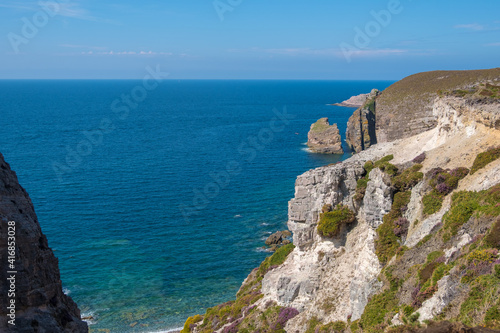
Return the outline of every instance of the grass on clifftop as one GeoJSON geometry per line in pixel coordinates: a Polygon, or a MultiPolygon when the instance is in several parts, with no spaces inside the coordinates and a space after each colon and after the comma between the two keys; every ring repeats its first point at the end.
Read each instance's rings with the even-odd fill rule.
{"type": "Polygon", "coordinates": [[[396,108],[400,105],[406,103],[405,99],[416,99],[421,105],[426,104],[432,99],[438,95],[438,91],[445,91],[465,88],[474,85],[479,82],[497,79],[500,77],[500,68],[493,68],[495,69],[479,70],[453,71],[434,71],[418,73],[407,77],[395,83],[386,89],[377,100],[378,106],[383,105],[391,105],[396,108]]]}
{"type": "Polygon", "coordinates": [[[311,129],[311,131],[316,132],[322,132],[326,130],[331,126],[327,124],[326,118],[322,118],[320,119],[314,123],[311,129]]]}

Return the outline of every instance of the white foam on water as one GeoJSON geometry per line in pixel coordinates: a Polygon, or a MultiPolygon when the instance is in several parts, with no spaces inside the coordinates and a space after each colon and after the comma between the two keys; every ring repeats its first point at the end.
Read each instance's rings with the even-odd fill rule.
{"type": "Polygon", "coordinates": [[[167,330],[157,331],[150,331],[144,333],[168,333],[181,331],[184,328],[182,327],[178,328],[176,328],[167,330]]]}

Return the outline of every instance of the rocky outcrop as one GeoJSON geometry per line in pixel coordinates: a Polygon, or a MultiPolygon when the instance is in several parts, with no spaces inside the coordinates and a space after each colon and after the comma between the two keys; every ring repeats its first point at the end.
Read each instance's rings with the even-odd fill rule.
{"type": "Polygon", "coordinates": [[[375,128],[376,97],[381,93],[375,89],[368,95],[364,104],[354,112],[352,116],[348,119],[346,134],[346,142],[351,150],[358,153],[363,150],[367,149],[377,142],[375,128]]]}
{"type": "Polygon", "coordinates": [[[57,259],[48,245],[47,240],[40,227],[30,198],[25,190],[20,186],[16,175],[0,153],[0,258],[2,270],[0,270],[1,289],[0,324],[0,332],[13,332],[88,333],[87,324],[81,320],[79,309],[69,296],[63,293],[57,259]],[[15,263],[8,262],[8,255],[7,236],[12,234],[14,229],[9,228],[9,221],[15,222],[15,263]],[[7,321],[12,319],[6,315],[11,312],[7,308],[13,298],[15,301],[15,326],[10,325],[7,321]],[[7,281],[7,277],[15,276],[15,293],[15,297],[7,297],[11,285],[7,281]],[[18,273],[7,273],[12,270],[18,273]]]}
{"type": "Polygon", "coordinates": [[[363,210],[365,222],[375,229],[383,223],[383,216],[391,210],[392,198],[394,189],[392,187],[390,177],[379,169],[375,168],[370,172],[369,177],[370,181],[368,183],[363,201],[363,210]]]}
{"type": "Polygon", "coordinates": [[[333,105],[345,107],[354,107],[358,108],[362,106],[366,101],[369,98],[370,94],[368,93],[366,94],[362,94],[350,97],[349,99],[344,101],[340,103],[335,103],[331,105],[333,105]]]}
{"type": "MultiPolygon", "coordinates": [[[[277,250],[279,246],[284,245],[290,244],[291,243],[290,239],[286,239],[291,237],[291,232],[287,230],[283,230],[285,231],[278,231],[272,234],[266,239],[265,243],[268,247],[269,245],[269,250],[272,252],[277,250]]],[[[263,248],[266,249],[265,245],[263,248]]]]}
{"type": "Polygon", "coordinates": [[[343,163],[311,170],[298,177],[295,184],[295,197],[289,203],[289,215],[288,228],[293,234],[293,243],[298,247],[303,248],[315,241],[320,239],[315,230],[324,205],[329,204],[335,206],[340,203],[353,208],[352,197],[356,188],[356,180],[361,177],[364,171],[361,163],[357,162],[343,162],[343,163]]]}
{"type": "Polygon", "coordinates": [[[330,125],[328,119],[329,118],[320,118],[316,123],[312,124],[310,130],[308,134],[308,139],[307,144],[312,152],[316,153],[331,154],[343,154],[342,143],[340,134],[338,129],[337,124],[330,125]]]}

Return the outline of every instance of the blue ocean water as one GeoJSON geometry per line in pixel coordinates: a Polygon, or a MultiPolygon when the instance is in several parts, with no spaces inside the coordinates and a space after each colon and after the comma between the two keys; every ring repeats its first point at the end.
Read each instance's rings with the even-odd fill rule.
{"type": "Polygon", "coordinates": [[[393,82],[382,81],[250,81],[174,80],[164,81],[155,89],[141,95],[141,81],[80,81],[20,80],[16,81],[0,81],[0,149],[31,196],[43,230],[58,258],[64,288],[78,304],[84,316],[93,315],[91,330],[108,329],[112,332],[158,332],[181,326],[188,316],[204,312],[207,307],[232,299],[246,275],[269,254],[259,250],[269,233],[286,228],[287,202],[293,197],[295,177],[309,169],[343,160],[351,155],[335,156],[310,154],[304,145],[311,123],[324,116],[338,124],[344,138],[347,119],[354,109],[327,105],[376,88],[382,90],[393,82]],[[137,95],[138,101],[122,102],[131,92],[137,95]]]}

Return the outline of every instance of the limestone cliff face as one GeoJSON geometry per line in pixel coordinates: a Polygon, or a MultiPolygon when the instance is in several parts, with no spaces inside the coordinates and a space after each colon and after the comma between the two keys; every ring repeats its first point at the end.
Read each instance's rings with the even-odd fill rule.
{"type": "Polygon", "coordinates": [[[1,264],[0,277],[1,283],[0,332],[9,332],[84,333],[88,331],[87,324],[81,320],[79,309],[69,296],[63,294],[57,259],[48,245],[47,240],[40,227],[30,198],[25,190],[19,184],[16,174],[4,160],[0,153],[0,258],[1,264]],[[15,287],[16,315],[15,326],[8,325],[7,307],[10,300],[7,296],[10,286],[7,282],[8,272],[8,250],[7,245],[8,221],[15,221],[16,252],[15,267],[15,287]]]}
{"type": "Polygon", "coordinates": [[[376,135],[378,142],[388,142],[409,137],[430,130],[437,125],[433,109],[434,101],[439,92],[458,89],[466,89],[479,83],[490,80],[500,80],[500,68],[485,70],[457,71],[437,71],[414,74],[395,83],[386,89],[377,100],[376,127],[376,135]]]}
{"type": "Polygon", "coordinates": [[[368,148],[377,142],[375,130],[376,97],[381,93],[375,89],[368,95],[364,104],[354,112],[352,116],[348,119],[346,134],[346,142],[351,150],[357,153],[368,148]]]}
{"type": "MultiPolygon", "coordinates": [[[[439,166],[446,168],[464,164],[469,168],[474,156],[490,143],[500,143],[500,133],[498,127],[500,108],[499,103],[487,104],[475,103],[459,98],[436,98],[431,109],[437,126],[432,130],[407,139],[373,146],[342,163],[309,171],[297,178],[294,197],[289,203],[289,229],[293,232],[295,248],[283,265],[265,274],[262,286],[265,301],[272,300],[283,306],[299,308],[300,314],[289,321],[286,328],[286,332],[305,332],[310,318],[318,318],[322,323],[359,320],[370,297],[381,291],[382,283],[377,280],[383,266],[375,253],[375,241],[378,237],[377,228],[383,223],[383,218],[391,209],[394,188],[388,175],[377,168],[370,171],[368,184],[363,200],[359,203],[353,199],[357,181],[363,174],[362,164],[368,160],[375,160],[387,154],[393,154],[398,165],[409,164],[412,158],[426,150],[428,158],[424,163],[424,171],[439,166]],[[326,239],[318,235],[316,228],[323,204],[346,204],[357,213],[357,223],[335,239],[326,239]],[[450,162],[461,155],[462,161],[450,162]],[[476,145],[481,140],[485,145],[476,145]]],[[[429,216],[422,216],[423,183],[419,182],[412,192],[412,197],[404,215],[411,222],[407,238],[402,245],[412,248],[440,224],[445,213],[450,207],[450,196],[445,200],[440,211],[429,216]]],[[[421,305],[419,321],[431,319],[460,294],[457,290],[459,283],[455,274],[442,279],[437,286],[439,292],[421,305]]],[[[484,190],[500,183],[500,160],[487,167],[487,171],[465,178],[461,190],[484,190]]],[[[477,235],[478,230],[454,239],[445,252],[450,257],[477,235]]]]}
{"type": "Polygon", "coordinates": [[[312,124],[310,130],[308,134],[308,139],[307,144],[312,152],[318,153],[329,154],[342,154],[343,152],[341,141],[341,137],[338,129],[337,124],[330,125],[328,119],[329,118],[320,118],[316,123],[312,124]]]}

